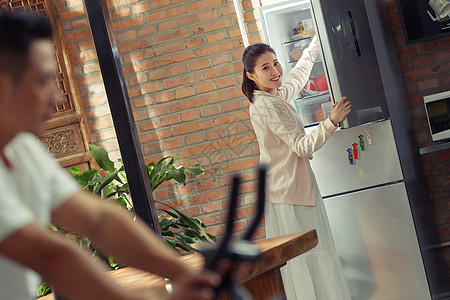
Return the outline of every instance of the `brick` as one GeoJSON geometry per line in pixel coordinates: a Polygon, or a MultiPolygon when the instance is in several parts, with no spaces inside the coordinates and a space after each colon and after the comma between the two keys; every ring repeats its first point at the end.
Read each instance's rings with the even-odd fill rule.
{"type": "Polygon", "coordinates": [[[134,39],[137,37],[137,33],[136,30],[130,30],[118,34],[118,41],[120,42],[129,40],[134,39]]]}
{"type": "Polygon", "coordinates": [[[216,129],[209,130],[206,134],[207,140],[214,140],[226,136],[226,128],[221,128],[214,127],[212,128],[218,128],[216,129]]]}
{"type": "Polygon", "coordinates": [[[142,145],[142,150],[144,155],[148,155],[162,152],[161,144],[158,141],[157,143],[153,143],[147,144],[142,145]]]}
{"type": "Polygon", "coordinates": [[[189,63],[190,69],[193,71],[208,68],[210,67],[209,61],[206,59],[200,59],[202,60],[197,60],[193,62],[189,63]]]}
{"type": "MultiPolygon", "coordinates": [[[[193,132],[206,129],[212,127],[212,122],[209,120],[202,122],[196,122],[187,124],[183,124],[176,126],[172,128],[174,134],[177,135],[181,135],[187,133],[193,132]]],[[[182,156],[185,157],[187,156],[182,156]]]]}
{"type": "Polygon", "coordinates": [[[230,89],[219,91],[209,96],[212,103],[221,102],[227,100],[244,97],[243,96],[243,94],[240,88],[241,87],[236,87],[230,89]]]}
{"type": "Polygon", "coordinates": [[[433,156],[436,162],[443,162],[450,161],[450,150],[443,150],[445,151],[441,151],[434,154],[433,156]]]}
{"type": "Polygon", "coordinates": [[[205,79],[210,79],[223,76],[228,76],[235,73],[242,71],[242,65],[241,63],[237,63],[235,64],[229,64],[217,66],[213,68],[210,68],[204,72],[205,76],[205,79]]]}
{"type": "Polygon", "coordinates": [[[89,76],[87,76],[80,78],[78,78],[77,81],[79,85],[88,85],[90,84],[103,82],[103,79],[100,73],[89,76]]]}
{"type": "Polygon", "coordinates": [[[192,96],[194,95],[194,88],[192,87],[186,87],[182,88],[175,90],[175,97],[176,99],[180,99],[192,96]]]}
{"type": "Polygon", "coordinates": [[[60,12],[59,16],[63,22],[69,20],[77,18],[79,18],[79,16],[84,16],[86,15],[86,11],[84,6],[80,7],[74,8],[72,8],[69,10],[60,12]]]}
{"type": "Polygon", "coordinates": [[[157,80],[165,78],[169,76],[168,71],[167,69],[156,69],[158,70],[151,71],[149,72],[149,76],[151,80],[157,80]]]}
{"type": "Polygon", "coordinates": [[[130,7],[126,7],[124,8],[119,8],[110,10],[113,19],[117,19],[127,17],[131,15],[131,11],[130,7]]]}
{"type": "Polygon", "coordinates": [[[201,73],[191,73],[184,76],[174,77],[163,81],[163,85],[165,89],[169,89],[174,87],[178,87],[200,81],[203,79],[201,73]]]}
{"type": "Polygon", "coordinates": [[[446,70],[445,66],[441,64],[442,65],[436,65],[424,67],[419,69],[415,69],[410,71],[405,72],[405,81],[415,80],[424,78],[428,77],[445,72],[446,70]]]}
{"type": "MultiPolygon", "coordinates": [[[[92,63],[86,63],[84,64],[82,69],[85,74],[93,73],[94,72],[98,72],[100,71],[100,67],[97,61],[92,63]]],[[[89,84],[88,82],[87,84],[89,84]]]]}
{"type": "Polygon", "coordinates": [[[165,149],[166,150],[176,149],[184,146],[184,144],[181,138],[179,137],[173,139],[167,140],[164,141],[165,149]]]}
{"type": "Polygon", "coordinates": [[[215,56],[210,58],[211,64],[211,66],[219,65],[220,64],[227,63],[231,61],[230,56],[229,54],[224,54],[220,55],[215,55],[215,56]]]}
{"type": "MultiPolygon", "coordinates": [[[[184,15],[186,12],[186,10],[184,6],[179,6],[177,7],[173,7],[172,9],[164,10],[152,13],[149,13],[145,15],[146,19],[149,23],[155,22],[166,19],[172,18],[172,17],[184,15]]],[[[151,3],[155,4],[156,0],[151,3]]]]}
{"type": "Polygon", "coordinates": [[[182,17],[181,17],[178,19],[181,26],[191,25],[199,22],[199,19],[197,14],[193,14],[189,15],[186,16],[182,17]]]}
{"type": "Polygon", "coordinates": [[[214,124],[217,126],[233,123],[237,122],[241,120],[245,120],[249,119],[249,115],[247,111],[240,111],[233,114],[224,115],[214,119],[214,124]]]}
{"type": "Polygon", "coordinates": [[[156,103],[162,103],[174,100],[175,98],[175,97],[173,92],[163,92],[165,93],[158,94],[154,96],[155,98],[156,103]]]}
{"type": "Polygon", "coordinates": [[[430,64],[432,63],[432,60],[431,55],[427,54],[429,55],[424,55],[416,57],[415,57],[411,59],[413,68],[414,68],[430,64]]]}
{"type": "Polygon", "coordinates": [[[184,50],[184,44],[180,42],[176,42],[165,46],[164,48],[166,53],[169,53],[184,50]]]}
{"type": "Polygon", "coordinates": [[[78,19],[74,20],[71,22],[72,26],[72,29],[76,30],[79,29],[85,28],[89,28],[89,22],[87,18],[81,18],[83,19],[78,19]]]}
{"type": "Polygon", "coordinates": [[[143,59],[144,56],[143,55],[142,51],[138,50],[137,51],[125,53],[126,54],[122,54],[123,64],[124,65],[137,62],[143,59]]]}
{"type": "MultiPolygon", "coordinates": [[[[203,203],[211,201],[218,200],[227,196],[227,189],[225,188],[222,188],[215,190],[201,193],[192,197],[188,200],[189,204],[194,204],[203,203]]],[[[207,219],[209,218],[205,218],[205,220],[207,219]]]]}
{"type": "Polygon", "coordinates": [[[209,160],[207,156],[199,156],[201,157],[196,157],[192,159],[189,160],[189,165],[194,165],[198,164],[202,166],[207,166],[209,164],[209,160]]]}
{"type": "Polygon", "coordinates": [[[240,134],[245,133],[249,131],[244,124],[240,123],[242,124],[232,124],[228,125],[226,129],[227,131],[228,136],[231,136],[240,134]]]}
{"type": "Polygon", "coordinates": [[[152,1],[152,6],[153,4],[154,9],[158,9],[164,7],[170,6],[172,3],[172,1],[170,0],[159,0],[157,1],[152,1]]]}
{"type": "Polygon", "coordinates": [[[195,90],[197,94],[201,94],[216,90],[215,89],[215,87],[214,82],[210,81],[211,82],[204,82],[195,85],[195,90]]]}
{"type": "Polygon", "coordinates": [[[73,32],[66,34],[66,41],[69,43],[83,40],[88,38],[92,38],[92,35],[90,29],[83,29],[85,30],[81,30],[73,32]]]}
{"type": "Polygon", "coordinates": [[[256,167],[257,166],[259,162],[259,158],[255,157],[257,158],[252,158],[235,162],[230,163],[222,165],[222,170],[226,173],[238,171],[256,167]]]}
{"type": "Polygon", "coordinates": [[[195,48],[204,44],[203,38],[199,37],[195,37],[195,38],[190,39],[186,41],[185,42],[185,47],[188,49],[195,48]]]}
{"type": "Polygon", "coordinates": [[[140,14],[151,11],[152,10],[151,6],[151,2],[146,2],[139,4],[135,4],[131,6],[131,7],[133,14],[140,14]]]}
{"type": "Polygon", "coordinates": [[[236,100],[236,101],[227,102],[223,103],[220,104],[221,110],[223,113],[226,112],[237,110],[241,109],[240,108],[240,102],[236,100]]]}
{"type": "Polygon", "coordinates": [[[159,91],[160,91],[163,89],[161,83],[157,82],[153,83],[151,83],[143,85],[141,85],[140,91],[141,89],[141,94],[146,94],[153,93],[159,91]]]}
{"type": "MultiPolygon", "coordinates": [[[[213,142],[211,143],[202,145],[198,145],[191,147],[181,149],[181,156],[184,157],[189,157],[200,156],[206,154],[212,153],[218,150],[219,150],[219,146],[217,142],[213,142]]],[[[186,124],[185,126],[189,126],[190,128],[190,124],[186,124]]]]}
{"type": "Polygon", "coordinates": [[[227,17],[229,18],[223,18],[219,20],[215,20],[211,22],[207,23],[203,23],[193,28],[194,34],[205,33],[211,31],[223,30],[225,28],[233,26],[233,21],[232,17],[227,17]]]}
{"type": "Polygon", "coordinates": [[[73,64],[85,63],[90,61],[97,60],[97,55],[95,50],[86,50],[88,51],[83,51],[78,54],[75,54],[71,56],[71,60],[73,64]]]}
{"type": "Polygon", "coordinates": [[[200,118],[198,110],[192,110],[190,111],[184,112],[180,114],[179,115],[181,122],[185,122],[194,120],[200,118]]]}
{"type": "Polygon", "coordinates": [[[205,117],[215,115],[220,113],[219,107],[217,106],[210,106],[206,107],[201,107],[200,109],[200,113],[202,117],[205,117]]]}
{"type": "Polygon", "coordinates": [[[427,79],[429,80],[420,81],[418,82],[419,90],[423,91],[424,90],[435,88],[439,87],[439,81],[437,78],[427,79]]]}
{"type": "Polygon", "coordinates": [[[223,209],[220,201],[216,201],[218,202],[208,203],[204,204],[201,206],[204,213],[206,214],[218,211],[220,211],[223,209]]]}
{"type": "Polygon", "coordinates": [[[178,28],[178,24],[177,20],[167,20],[169,21],[160,22],[158,25],[159,32],[160,31],[165,31],[178,28]]]}
{"type": "Polygon", "coordinates": [[[217,89],[219,89],[227,87],[235,86],[236,84],[234,77],[232,77],[228,78],[218,79],[214,81],[217,89]]]}
{"type": "Polygon", "coordinates": [[[170,67],[169,70],[170,75],[175,75],[182,74],[188,72],[188,65],[186,64],[181,64],[183,65],[173,66],[175,67],[170,67]]]}
{"type": "Polygon", "coordinates": [[[440,62],[445,61],[450,59],[450,52],[447,48],[447,50],[443,50],[435,53],[433,54],[435,62],[440,62]]]}
{"type": "Polygon", "coordinates": [[[157,44],[166,42],[174,40],[186,38],[190,36],[191,36],[191,31],[187,29],[181,29],[174,31],[174,32],[162,34],[158,36],[152,36],[152,40],[154,44],[157,44]]]}
{"type": "Polygon", "coordinates": [[[198,56],[191,50],[187,50],[185,51],[167,56],[160,56],[156,57],[157,62],[160,67],[176,63],[183,62],[187,60],[195,59],[198,56]]]}
{"type": "Polygon", "coordinates": [[[107,117],[94,120],[96,121],[90,122],[89,121],[89,126],[92,131],[104,129],[108,128],[113,127],[113,122],[111,117],[109,116],[107,117]]]}
{"type": "MultiPolygon", "coordinates": [[[[153,131],[142,134],[139,135],[139,139],[141,143],[144,143],[152,141],[156,141],[160,140],[165,139],[171,136],[170,130],[168,129],[160,129],[162,130],[153,131]]],[[[150,121],[148,122],[145,123],[154,123],[150,121]]],[[[155,127],[150,127],[153,128],[155,127]]]]}
{"type": "Polygon", "coordinates": [[[215,19],[219,18],[219,11],[216,9],[212,9],[214,10],[203,11],[205,12],[201,12],[197,15],[199,15],[199,19],[200,21],[204,21],[208,20],[215,19]]]}
{"type": "Polygon", "coordinates": [[[138,31],[138,35],[141,36],[148,36],[153,34],[157,32],[158,32],[158,28],[156,24],[146,24],[143,26],[139,26],[138,31]]]}
{"type": "Polygon", "coordinates": [[[142,83],[148,82],[148,77],[146,73],[138,73],[138,74],[128,77],[128,81],[129,85],[134,85],[142,83]]]}
{"type": "Polygon", "coordinates": [[[218,43],[205,46],[206,47],[200,48],[198,50],[198,56],[201,57],[209,55],[218,54],[220,54],[232,49],[236,46],[233,42],[227,41],[219,43],[218,43]]]}
{"type": "Polygon", "coordinates": [[[119,44],[117,45],[119,52],[124,52],[134,50],[138,50],[150,46],[150,41],[147,39],[143,39],[139,40],[136,40],[124,43],[119,44]]]}
{"type": "Polygon", "coordinates": [[[185,143],[188,147],[188,145],[197,144],[205,141],[203,134],[199,133],[191,135],[187,135],[185,138],[185,143]]]}
{"type": "Polygon", "coordinates": [[[93,41],[91,38],[91,40],[80,42],[78,43],[78,47],[80,51],[85,51],[91,49],[95,49],[95,46],[93,41]]]}
{"type": "Polygon", "coordinates": [[[162,127],[171,125],[179,123],[179,119],[177,115],[173,115],[169,116],[163,117],[160,119],[160,126],[162,126],[162,127]]]}
{"type": "Polygon", "coordinates": [[[113,22],[112,25],[113,31],[116,32],[123,30],[128,29],[135,27],[141,26],[145,24],[145,20],[142,16],[138,16],[138,17],[127,18],[123,20],[113,22]]]}

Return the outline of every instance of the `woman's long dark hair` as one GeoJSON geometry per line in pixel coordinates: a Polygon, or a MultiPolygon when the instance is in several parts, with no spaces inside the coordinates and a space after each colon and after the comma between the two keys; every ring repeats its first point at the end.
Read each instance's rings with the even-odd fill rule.
{"type": "Polygon", "coordinates": [[[254,73],[255,66],[256,64],[256,60],[263,54],[267,52],[271,52],[275,55],[275,51],[268,45],[263,43],[259,43],[248,46],[244,51],[242,59],[243,65],[244,66],[243,73],[242,90],[251,103],[253,103],[253,98],[254,92],[257,88],[255,82],[247,77],[246,72],[254,73]]]}

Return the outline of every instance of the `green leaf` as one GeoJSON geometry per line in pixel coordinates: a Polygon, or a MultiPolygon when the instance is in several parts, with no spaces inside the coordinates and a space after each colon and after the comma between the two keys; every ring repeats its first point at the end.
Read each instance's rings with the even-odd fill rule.
{"type": "Polygon", "coordinates": [[[184,172],[185,169],[182,167],[176,168],[172,165],[167,171],[170,176],[179,183],[186,184],[186,176],[184,172]]]}
{"type": "Polygon", "coordinates": [[[176,246],[186,251],[191,252],[199,252],[198,250],[188,245],[186,242],[182,241],[176,241],[176,246]]]}
{"type": "Polygon", "coordinates": [[[70,169],[69,169],[71,173],[76,174],[81,173],[84,171],[80,169],[72,166],[71,165],[70,169]]]}
{"type": "Polygon", "coordinates": [[[187,170],[191,178],[195,176],[196,175],[204,174],[205,173],[203,169],[200,164],[195,164],[197,165],[190,166],[186,168],[186,172],[187,170]]]}
{"type": "Polygon", "coordinates": [[[104,148],[100,146],[97,146],[89,142],[89,150],[91,154],[94,158],[100,167],[105,170],[110,172],[114,172],[115,171],[114,164],[109,158],[108,154],[104,148]]]}
{"type": "Polygon", "coordinates": [[[117,175],[119,171],[113,171],[115,172],[108,173],[105,177],[102,183],[95,189],[94,188],[94,193],[101,195],[101,192],[105,186],[106,187],[109,184],[115,179],[117,178],[117,175]]]}
{"type": "Polygon", "coordinates": [[[80,185],[84,187],[90,183],[98,173],[98,170],[96,169],[91,169],[81,173],[80,175],[75,175],[74,178],[80,185]]]}

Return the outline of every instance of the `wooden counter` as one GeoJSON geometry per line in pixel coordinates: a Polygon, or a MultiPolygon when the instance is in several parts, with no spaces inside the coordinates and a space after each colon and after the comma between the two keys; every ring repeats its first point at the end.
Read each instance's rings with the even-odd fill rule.
{"type": "MultiPolygon", "coordinates": [[[[281,281],[280,268],[289,260],[309,250],[317,245],[317,235],[315,230],[308,231],[272,238],[254,241],[254,244],[261,250],[262,256],[259,261],[250,263],[248,270],[244,275],[243,284],[251,293],[255,300],[262,300],[274,295],[279,295],[284,296],[284,289],[281,281]]],[[[160,277],[131,267],[127,267],[118,270],[107,272],[117,284],[140,292],[148,299],[154,299],[163,300],[167,298],[167,293],[165,287],[166,281],[160,277]]],[[[201,269],[204,264],[203,257],[199,254],[193,254],[180,257],[195,269],[201,269]]],[[[52,300],[53,296],[49,295],[39,299],[46,300],[52,300]]],[[[226,295],[220,295],[219,300],[231,299],[226,295]]]]}

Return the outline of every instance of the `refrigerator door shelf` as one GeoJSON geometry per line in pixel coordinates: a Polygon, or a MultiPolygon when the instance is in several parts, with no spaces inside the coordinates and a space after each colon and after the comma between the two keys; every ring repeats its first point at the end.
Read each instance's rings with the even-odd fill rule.
{"type": "Polygon", "coordinates": [[[329,102],[328,97],[329,99],[329,92],[318,92],[318,94],[310,97],[300,98],[293,100],[295,107],[303,122],[304,126],[310,126],[319,122],[325,119],[326,117],[324,113],[322,108],[322,104],[329,102]]]}
{"type": "Polygon", "coordinates": [[[402,299],[415,300],[431,300],[430,294],[420,252],[413,221],[410,210],[406,189],[403,182],[391,185],[343,195],[327,199],[324,202],[335,242],[337,252],[341,260],[345,276],[353,299],[366,300],[398,300],[402,299]]]}

